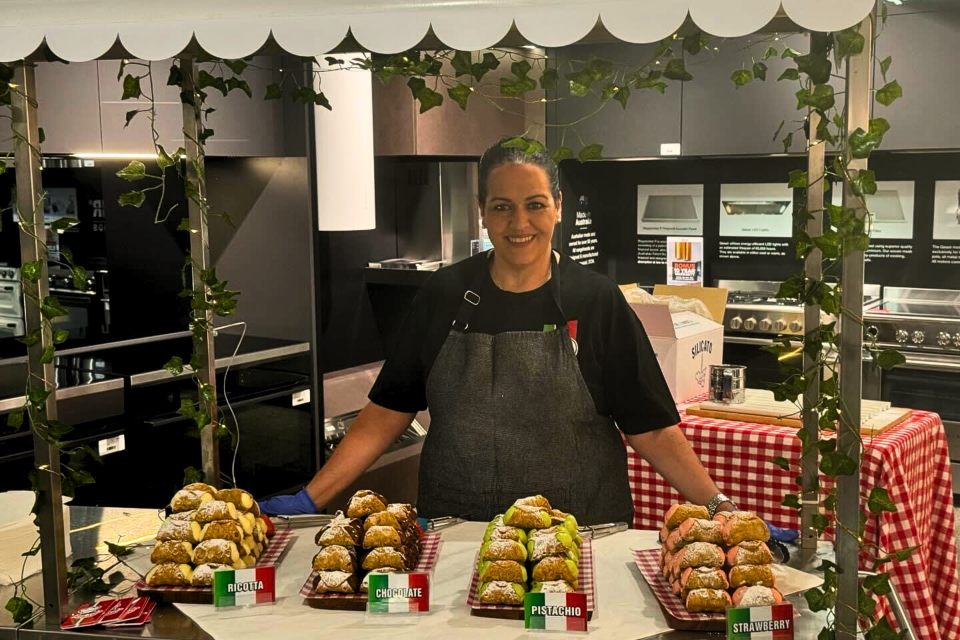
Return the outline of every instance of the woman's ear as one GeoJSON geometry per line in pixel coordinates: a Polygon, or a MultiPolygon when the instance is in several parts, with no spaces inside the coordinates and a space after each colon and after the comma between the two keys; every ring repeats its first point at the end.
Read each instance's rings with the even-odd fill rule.
{"type": "Polygon", "coordinates": [[[562,215],[562,192],[558,192],[556,200],[557,216],[557,221],[560,222],[562,215]]]}

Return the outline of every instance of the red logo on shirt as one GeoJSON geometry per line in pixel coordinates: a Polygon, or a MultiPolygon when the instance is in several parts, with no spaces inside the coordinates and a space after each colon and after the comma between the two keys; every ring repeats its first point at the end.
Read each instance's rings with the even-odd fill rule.
{"type": "Polygon", "coordinates": [[[574,340],[578,339],[577,338],[578,320],[571,320],[567,322],[567,326],[570,337],[574,340]]]}

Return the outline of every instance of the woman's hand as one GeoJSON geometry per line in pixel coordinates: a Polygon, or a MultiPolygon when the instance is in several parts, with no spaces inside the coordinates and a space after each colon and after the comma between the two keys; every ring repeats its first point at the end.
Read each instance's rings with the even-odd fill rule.
{"type": "Polygon", "coordinates": [[[318,513],[318,509],[304,487],[295,495],[281,495],[259,502],[261,511],[269,515],[295,515],[314,514],[318,513]]]}

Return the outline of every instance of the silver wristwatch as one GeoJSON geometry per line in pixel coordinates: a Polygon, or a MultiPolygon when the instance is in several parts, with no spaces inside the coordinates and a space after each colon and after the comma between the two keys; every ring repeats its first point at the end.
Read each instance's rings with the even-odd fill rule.
{"type": "Polygon", "coordinates": [[[724,502],[729,502],[736,507],[735,503],[727,496],[722,493],[717,493],[708,503],[706,506],[710,518],[712,519],[716,514],[718,507],[724,502]]]}

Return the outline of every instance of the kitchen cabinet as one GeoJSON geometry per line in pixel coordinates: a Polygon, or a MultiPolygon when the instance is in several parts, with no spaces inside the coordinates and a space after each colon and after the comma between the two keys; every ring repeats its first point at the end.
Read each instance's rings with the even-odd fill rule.
{"type": "MultiPolygon", "coordinates": [[[[242,76],[250,85],[253,97],[236,90],[225,97],[216,90],[208,87],[207,107],[215,109],[209,116],[207,126],[216,132],[207,142],[206,153],[210,156],[284,156],[283,105],[281,100],[267,101],[263,99],[268,84],[280,81],[279,58],[261,57],[253,60],[242,76]]],[[[150,123],[146,113],[139,114],[125,128],[125,114],[131,110],[151,106],[147,100],[122,100],[122,79],[117,79],[118,61],[99,61],[101,123],[103,135],[103,149],[105,153],[150,153],[152,149],[150,123]]],[[[151,63],[157,115],[156,125],[160,142],[169,152],[183,145],[182,110],[178,88],[166,85],[171,60],[151,63]]],[[[129,73],[143,72],[143,67],[129,67],[129,73]]],[[[145,79],[141,82],[144,93],[150,90],[148,83],[145,79]]]]}
{"type": "MultiPolygon", "coordinates": [[[[78,63],[40,62],[35,69],[38,103],[38,122],[46,137],[41,151],[50,154],[64,154],[101,151],[101,144],[98,77],[96,62],[78,63]]],[[[13,142],[9,138],[8,120],[4,122],[4,132],[0,137],[0,153],[13,151],[13,142]]]]}
{"type": "MultiPolygon", "coordinates": [[[[465,111],[446,94],[446,88],[441,85],[437,90],[445,97],[443,104],[422,114],[403,78],[398,77],[385,84],[373,78],[374,147],[375,155],[383,156],[427,155],[432,156],[480,156],[484,150],[502,138],[522,135],[533,121],[544,122],[544,110],[541,104],[529,106],[518,100],[503,99],[499,102],[506,110],[500,109],[476,95],[472,96],[465,111]]],[[[505,58],[498,69],[487,73],[482,83],[492,85],[485,90],[496,94],[501,77],[511,77],[510,60],[505,58]]],[[[542,94],[538,91],[527,94],[527,100],[539,98],[542,94]]],[[[448,64],[443,72],[452,75],[452,69],[448,64]]]]}
{"type": "MultiPolygon", "coordinates": [[[[805,35],[792,35],[773,42],[769,36],[754,35],[747,37],[718,41],[719,51],[702,53],[688,61],[687,67],[694,79],[683,86],[681,143],[683,155],[697,156],[716,155],[748,155],[784,153],[781,140],[774,141],[773,136],[782,120],[787,120],[783,133],[799,125],[790,121],[802,119],[805,114],[796,110],[797,82],[776,80],[792,61],[775,56],[763,62],[768,66],[766,82],[755,80],[738,89],[731,79],[731,72],[742,67],[751,68],[754,58],[759,61],[768,47],[773,45],[781,52],[787,44],[797,51],[806,52],[810,46],[805,35]]],[[[799,133],[794,136],[790,152],[802,152],[805,148],[805,136],[799,133]]]]}
{"type": "MultiPolygon", "coordinates": [[[[625,110],[617,101],[609,100],[601,111],[568,130],[564,137],[563,127],[551,127],[547,135],[550,148],[558,147],[562,137],[565,145],[577,152],[581,139],[584,144],[598,143],[603,145],[603,158],[630,158],[660,156],[660,144],[681,142],[681,125],[680,112],[682,87],[677,83],[671,83],[663,95],[652,89],[637,90],[633,88],[625,110]]],[[[551,51],[552,65],[562,70],[556,97],[563,98],[560,102],[548,103],[548,120],[553,126],[571,123],[586,117],[598,107],[597,97],[592,95],[582,98],[570,97],[563,75],[571,60],[587,60],[592,57],[638,66],[649,60],[655,52],[656,45],[639,45],[618,44],[567,47],[551,51]]]]}

